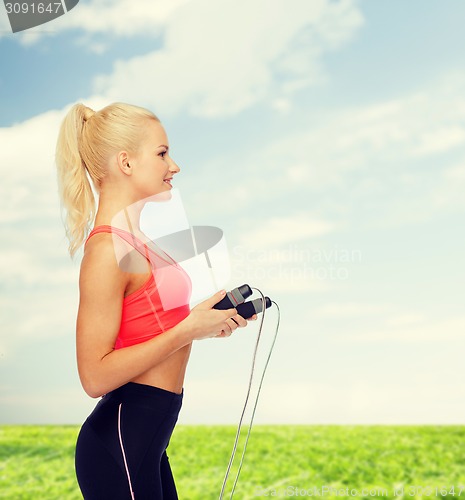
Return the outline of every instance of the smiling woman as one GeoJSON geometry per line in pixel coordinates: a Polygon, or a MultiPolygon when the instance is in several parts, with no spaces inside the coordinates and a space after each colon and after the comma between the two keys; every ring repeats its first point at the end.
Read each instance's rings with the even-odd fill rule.
{"type": "Polygon", "coordinates": [[[81,428],[76,445],[75,465],[79,485],[86,500],[159,499],[170,500],[179,498],[166,451],[182,405],[184,377],[193,341],[213,337],[228,337],[238,326],[243,327],[248,323],[235,309],[217,310],[212,307],[226,295],[223,289],[191,310],[189,306],[191,283],[188,275],[175,261],[163,258],[153,243],[140,230],[140,215],[144,204],[155,196],[163,196],[171,190],[171,178],[181,170],[169,155],[168,137],[158,118],[148,110],[124,103],[114,103],[97,112],[80,103],[71,108],[61,124],[56,151],[59,189],[62,205],[67,211],[65,226],[70,243],[69,250],[72,257],[85,240],[79,283],[80,298],[76,326],[77,363],[82,386],[90,397],[102,397],[81,428]],[[95,204],[91,181],[99,196],[93,229],[88,233],[94,216],[95,204]]]}
{"type": "Polygon", "coordinates": [[[110,176],[114,176],[114,169],[110,169],[109,161],[115,154],[119,147],[127,152],[137,153],[144,135],[144,128],[150,122],[160,123],[158,117],[149,111],[139,107],[120,103],[115,103],[97,112],[82,104],[74,104],[61,124],[56,150],[56,162],[58,170],[58,184],[62,207],[66,209],[65,230],[70,243],[69,250],[72,257],[84,241],[95,214],[95,200],[90,181],[102,199],[102,188],[106,188],[110,176]]]}

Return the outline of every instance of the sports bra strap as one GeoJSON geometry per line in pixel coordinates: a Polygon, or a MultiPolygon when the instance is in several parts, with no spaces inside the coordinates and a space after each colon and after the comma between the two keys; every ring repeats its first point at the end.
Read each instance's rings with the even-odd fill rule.
{"type": "Polygon", "coordinates": [[[148,247],[140,240],[131,233],[116,227],[108,225],[101,225],[95,227],[89,234],[84,244],[85,245],[91,236],[102,232],[109,233],[113,233],[117,234],[122,238],[134,248],[143,256],[147,258],[151,266],[152,262],[148,254],[148,247]]]}

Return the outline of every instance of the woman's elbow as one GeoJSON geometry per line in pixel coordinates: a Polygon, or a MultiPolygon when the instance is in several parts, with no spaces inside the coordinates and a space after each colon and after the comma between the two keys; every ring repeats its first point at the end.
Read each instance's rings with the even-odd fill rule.
{"type": "Polygon", "coordinates": [[[87,395],[95,399],[100,397],[103,396],[103,392],[99,390],[94,388],[91,386],[87,386],[83,384],[83,388],[87,395]]]}
{"type": "Polygon", "coordinates": [[[98,398],[102,396],[103,395],[103,391],[101,391],[97,385],[92,383],[88,381],[85,381],[81,379],[81,384],[86,394],[92,398],[98,398]]]}
{"type": "Polygon", "coordinates": [[[105,392],[100,385],[97,377],[91,373],[88,373],[80,367],[79,372],[79,377],[83,388],[87,395],[93,398],[98,398],[102,396],[105,392]]]}

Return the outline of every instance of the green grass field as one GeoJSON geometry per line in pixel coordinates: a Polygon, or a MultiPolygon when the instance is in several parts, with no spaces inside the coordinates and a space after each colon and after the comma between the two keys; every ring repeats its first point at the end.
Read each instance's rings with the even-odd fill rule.
{"type": "MultiPolygon", "coordinates": [[[[240,476],[233,499],[298,497],[305,498],[322,496],[331,497],[435,498],[446,497],[465,498],[465,426],[273,426],[255,425],[252,430],[240,476]]],[[[75,426],[1,426],[0,431],[0,497],[13,500],[32,499],[82,499],[74,474],[74,446],[79,428],[75,426]]],[[[181,500],[205,500],[218,498],[237,429],[233,426],[189,426],[177,425],[167,450],[181,500]]],[[[231,470],[224,498],[229,499],[247,430],[245,426],[237,449],[235,462],[231,470]]]]}

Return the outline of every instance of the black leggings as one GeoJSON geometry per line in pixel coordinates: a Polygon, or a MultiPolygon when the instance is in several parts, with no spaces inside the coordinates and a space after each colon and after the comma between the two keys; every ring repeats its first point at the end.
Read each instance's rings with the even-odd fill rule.
{"type": "Polygon", "coordinates": [[[166,451],[181,408],[184,390],[179,394],[156,387],[130,382],[102,397],[81,428],[76,445],[75,464],[78,483],[85,500],[177,500],[178,496],[166,451]]]}

